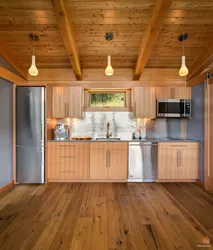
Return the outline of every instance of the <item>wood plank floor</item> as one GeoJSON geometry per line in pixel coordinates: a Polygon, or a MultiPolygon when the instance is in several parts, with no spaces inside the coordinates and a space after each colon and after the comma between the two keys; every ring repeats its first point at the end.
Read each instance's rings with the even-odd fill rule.
{"type": "Polygon", "coordinates": [[[0,195],[0,249],[6,250],[11,249],[29,249],[86,250],[115,250],[126,249],[149,250],[160,249],[164,250],[181,249],[213,249],[211,244],[203,244],[203,237],[208,236],[213,243],[213,196],[196,184],[136,184],[132,183],[128,184],[90,183],[77,184],[63,183],[51,183],[47,185],[19,185],[8,192],[0,195]]]}

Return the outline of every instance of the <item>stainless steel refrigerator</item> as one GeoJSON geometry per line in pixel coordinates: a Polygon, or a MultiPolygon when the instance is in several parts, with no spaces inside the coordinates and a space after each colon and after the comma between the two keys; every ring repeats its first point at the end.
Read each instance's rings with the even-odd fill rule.
{"type": "Polygon", "coordinates": [[[16,90],[16,160],[16,165],[17,169],[16,174],[17,183],[45,183],[45,87],[17,87],[16,90]]]}

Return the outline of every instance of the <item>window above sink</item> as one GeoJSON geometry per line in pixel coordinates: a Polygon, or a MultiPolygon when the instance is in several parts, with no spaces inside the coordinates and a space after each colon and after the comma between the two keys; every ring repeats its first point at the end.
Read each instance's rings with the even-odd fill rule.
{"type": "Polygon", "coordinates": [[[110,89],[86,89],[84,93],[85,93],[85,111],[130,111],[130,106],[131,100],[130,102],[131,94],[131,90],[129,89],[112,89],[108,88],[110,89]]]}

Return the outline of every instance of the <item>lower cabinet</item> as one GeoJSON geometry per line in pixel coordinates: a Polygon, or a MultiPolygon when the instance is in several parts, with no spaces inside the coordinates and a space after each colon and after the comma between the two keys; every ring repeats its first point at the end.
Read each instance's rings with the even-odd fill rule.
{"type": "Polygon", "coordinates": [[[199,178],[199,143],[181,143],[159,143],[158,160],[158,180],[168,180],[172,179],[179,180],[194,180],[199,178]]]}
{"type": "Polygon", "coordinates": [[[64,142],[66,143],[58,142],[51,142],[53,143],[48,143],[47,148],[48,148],[47,159],[48,181],[64,181],[81,180],[85,180],[89,179],[89,143],[82,143],[64,142]]]}
{"type": "Polygon", "coordinates": [[[128,155],[128,144],[124,142],[105,142],[91,142],[93,143],[85,142],[47,142],[47,167],[48,181],[52,182],[63,181],[96,181],[100,180],[106,181],[110,180],[115,181],[127,181],[128,155]]]}
{"type": "Polygon", "coordinates": [[[90,153],[90,179],[93,180],[103,180],[122,181],[126,181],[127,179],[128,157],[128,149],[127,151],[128,146],[127,143],[121,143],[123,142],[115,143],[103,143],[99,142],[95,143],[95,142],[91,144],[90,153]]]}

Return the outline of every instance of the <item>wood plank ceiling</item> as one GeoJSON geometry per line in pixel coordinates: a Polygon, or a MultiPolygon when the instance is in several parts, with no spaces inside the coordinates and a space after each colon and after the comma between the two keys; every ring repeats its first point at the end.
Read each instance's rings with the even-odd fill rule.
{"type": "MultiPolygon", "coordinates": [[[[105,68],[106,64],[106,58],[109,53],[112,57],[112,66],[115,68],[135,68],[137,57],[147,23],[151,17],[156,0],[116,0],[112,1],[100,0],[68,0],[68,4],[70,12],[70,17],[75,28],[77,47],[79,52],[81,68],[105,68]],[[104,36],[106,32],[114,32],[114,41],[105,41],[104,36]]],[[[24,68],[29,68],[31,61],[32,47],[28,35],[32,32],[38,33],[40,41],[34,45],[38,68],[71,68],[71,64],[61,36],[51,0],[0,0],[0,39],[6,42],[13,52],[15,52],[20,62],[24,68]]],[[[192,64],[205,49],[213,38],[213,1],[209,0],[174,0],[165,20],[163,28],[146,65],[147,68],[180,68],[182,49],[177,37],[184,32],[189,33],[189,38],[185,43],[186,64],[190,67],[192,64]]]]}

